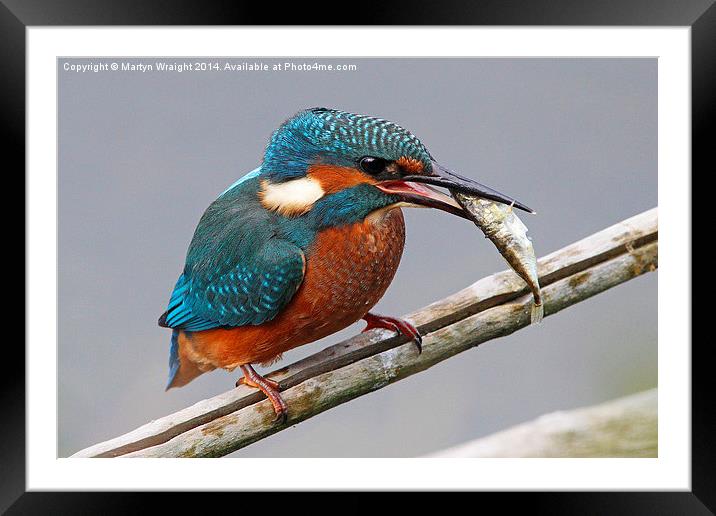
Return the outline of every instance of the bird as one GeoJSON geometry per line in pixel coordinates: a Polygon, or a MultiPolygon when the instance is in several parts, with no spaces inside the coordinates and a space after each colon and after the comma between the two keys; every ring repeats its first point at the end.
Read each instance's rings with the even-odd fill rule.
{"type": "Polygon", "coordinates": [[[182,387],[200,375],[216,369],[239,370],[244,374],[236,383],[260,389],[271,402],[278,422],[287,421],[288,407],[280,394],[280,384],[257,373],[252,364],[271,365],[290,349],[316,341],[363,319],[368,324],[363,331],[382,327],[410,338],[421,352],[422,336],[415,326],[406,320],[371,312],[392,281],[399,266],[405,241],[404,207],[430,207],[467,219],[464,210],[453,198],[435,188],[440,187],[511,205],[531,212],[524,204],[438,164],[418,138],[396,123],[377,117],[320,107],[302,110],[284,121],[271,135],[260,166],[237,180],[215,199],[201,216],[187,251],[184,268],[174,286],[166,311],[159,317],[159,325],[171,329],[168,388],[182,387]]]}

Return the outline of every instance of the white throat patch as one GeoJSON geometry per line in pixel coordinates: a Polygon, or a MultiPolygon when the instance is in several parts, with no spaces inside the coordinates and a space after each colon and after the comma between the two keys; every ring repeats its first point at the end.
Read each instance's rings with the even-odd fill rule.
{"type": "Polygon", "coordinates": [[[266,180],[261,181],[261,189],[259,193],[262,205],[266,208],[270,210],[276,211],[286,216],[294,216],[303,214],[309,211],[315,202],[324,196],[325,192],[321,186],[320,182],[309,177],[301,178],[273,184],[266,180]]]}

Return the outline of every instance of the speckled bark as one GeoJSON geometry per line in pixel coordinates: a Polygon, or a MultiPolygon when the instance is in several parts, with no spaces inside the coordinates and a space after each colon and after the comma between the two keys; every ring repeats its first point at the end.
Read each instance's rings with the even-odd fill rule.
{"type": "MultiPolygon", "coordinates": [[[[272,407],[260,392],[242,386],[145,425],[129,433],[78,452],[74,457],[199,457],[222,456],[335,406],[426,369],[439,362],[486,341],[510,334],[529,324],[531,297],[525,284],[514,272],[508,270],[483,279],[461,291],[406,317],[425,334],[422,354],[418,355],[414,346],[384,330],[374,330],[337,344],[267,376],[281,382],[283,396],[289,407],[289,418],[286,425],[274,425],[272,407]]],[[[547,316],[658,267],[658,216],[655,208],[613,226],[540,259],[539,272],[547,316]]]]}
{"type": "Polygon", "coordinates": [[[454,458],[461,457],[652,457],[658,457],[658,402],[657,388],[590,407],[545,414],[534,420],[470,442],[429,455],[429,457],[454,458]]]}

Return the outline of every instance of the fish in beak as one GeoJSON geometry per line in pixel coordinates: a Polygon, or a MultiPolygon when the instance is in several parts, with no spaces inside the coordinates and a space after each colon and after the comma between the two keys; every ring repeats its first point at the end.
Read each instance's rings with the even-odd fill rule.
{"type": "Polygon", "coordinates": [[[405,203],[434,208],[468,219],[468,215],[460,204],[451,197],[427,185],[437,186],[445,188],[452,192],[456,192],[509,205],[534,214],[534,210],[519,201],[470,179],[459,175],[433,162],[432,174],[416,174],[403,176],[398,180],[389,180],[381,182],[375,185],[383,191],[398,196],[405,203]]]}

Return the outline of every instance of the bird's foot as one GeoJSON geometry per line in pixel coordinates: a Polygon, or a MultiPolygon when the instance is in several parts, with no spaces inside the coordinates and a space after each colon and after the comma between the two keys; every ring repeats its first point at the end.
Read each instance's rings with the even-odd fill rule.
{"type": "MultiPolygon", "coordinates": [[[[235,385],[238,387],[240,385],[245,385],[249,387],[255,388],[259,388],[259,386],[253,382],[249,380],[244,376],[243,376],[237,380],[235,385]]],[[[280,391],[280,386],[279,382],[277,382],[268,378],[262,377],[264,382],[270,386],[273,390],[280,391]]]]}
{"type": "Polygon", "coordinates": [[[275,421],[281,424],[285,423],[287,419],[287,406],[280,394],[280,387],[278,382],[265,378],[257,373],[250,364],[240,366],[244,376],[236,381],[236,386],[241,384],[260,389],[267,397],[272,404],[276,415],[275,421]]]}
{"type": "Polygon", "coordinates": [[[375,314],[369,312],[362,318],[368,323],[363,332],[376,328],[381,328],[391,330],[410,338],[416,345],[419,355],[422,351],[422,337],[416,327],[407,321],[402,319],[375,314]]]}

